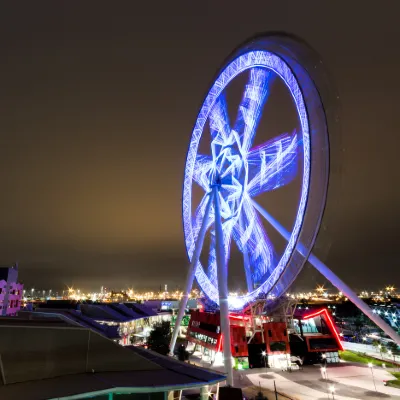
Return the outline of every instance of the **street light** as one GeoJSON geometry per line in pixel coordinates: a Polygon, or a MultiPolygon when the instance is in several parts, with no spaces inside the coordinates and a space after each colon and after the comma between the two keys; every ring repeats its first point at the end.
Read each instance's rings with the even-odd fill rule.
{"type": "Polygon", "coordinates": [[[264,367],[266,368],[267,367],[266,364],[266,358],[267,354],[266,351],[262,351],[261,355],[263,356],[264,360],[264,367]]]}
{"type": "Polygon", "coordinates": [[[322,361],[323,365],[327,366],[325,365],[327,365],[327,360],[328,362],[327,357],[327,356],[324,352],[321,356],[322,357],[322,361]]]}
{"type": "Polygon", "coordinates": [[[335,399],[334,392],[335,394],[335,388],[333,385],[329,387],[329,390],[332,396],[333,400],[335,399]]]}
{"type": "Polygon", "coordinates": [[[326,366],[322,366],[321,368],[321,372],[323,380],[327,381],[326,382],[328,398],[329,400],[329,394],[330,388],[328,386],[328,375],[326,366]]]}
{"type": "Polygon", "coordinates": [[[374,385],[375,391],[377,391],[376,385],[374,377],[373,369],[373,365],[372,363],[368,363],[368,367],[370,368],[371,372],[374,385]]]}

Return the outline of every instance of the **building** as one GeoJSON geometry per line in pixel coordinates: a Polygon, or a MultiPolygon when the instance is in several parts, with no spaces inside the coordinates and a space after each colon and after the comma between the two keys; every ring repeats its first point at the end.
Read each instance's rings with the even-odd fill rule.
{"type": "MultiPolygon", "coordinates": [[[[168,312],[170,313],[177,312],[179,308],[180,300],[178,299],[153,299],[144,301],[144,305],[150,308],[154,311],[159,313],[162,312],[168,312]]],[[[197,299],[188,299],[187,304],[187,309],[197,309],[198,307],[197,299]]]]}
{"type": "MultiPolygon", "coordinates": [[[[286,323],[280,315],[262,316],[256,316],[249,314],[230,314],[231,353],[235,360],[236,368],[248,368],[268,366],[283,369],[291,368],[293,359],[310,363],[319,363],[324,359],[328,362],[334,363],[339,361],[338,350],[342,350],[340,338],[328,309],[324,308],[317,311],[310,311],[297,313],[286,323]]],[[[189,343],[189,351],[198,351],[202,359],[212,364],[222,362],[222,335],[220,329],[220,318],[218,312],[203,312],[199,310],[192,310],[186,338],[189,343]]]]}
{"type": "Polygon", "coordinates": [[[71,300],[48,300],[47,302],[40,305],[36,308],[36,312],[61,314],[65,317],[79,323],[81,326],[89,328],[111,339],[116,340],[119,344],[124,345],[137,344],[144,343],[154,324],[171,318],[171,314],[163,315],[159,315],[149,307],[143,304],[130,302],[120,303],[112,303],[82,302],[71,300]]]}
{"type": "Polygon", "coordinates": [[[5,315],[14,316],[19,311],[21,307],[21,303],[23,295],[23,285],[18,282],[18,263],[13,266],[9,267],[0,267],[0,311],[2,316],[7,316],[5,315]]]}
{"type": "Polygon", "coordinates": [[[297,310],[293,319],[294,332],[290,334],[290,339],[289,341],[291,353],[303,359],[307,363],[316,363],[321,362],[322,354],[328,363],[334,363],[339,362],[339,358],[338,351],[343,349],[337,329],[327,308],[323,308],[316,311],[302,310],[297,310]]]}
{"type": "Polygon", "coordinates": [[[81,399],[86,398],[99,399],[165,400],[179,397],[184,389],[196,389],[205,392],[225,380],[225,376],[174,360],[143,349],[130,346],[121,346],[89,329],[81,327],[53,315],[45,316],[30,312],[30,315],[0,318],[0,342],[1,372],[0,399],[24,399],[34,400],[45,399],[81,399]]]}

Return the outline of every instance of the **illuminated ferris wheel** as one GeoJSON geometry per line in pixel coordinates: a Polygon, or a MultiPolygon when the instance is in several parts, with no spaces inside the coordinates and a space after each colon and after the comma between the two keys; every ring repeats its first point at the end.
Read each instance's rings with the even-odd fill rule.
{"type": "MultiPolygon", "coordinates": [[[[204,101],[193,129],[186,161],[183,191],[183,218],[185,241],[189,259],[194,261],[196,279],[206,297],[217,305],[222,297],[227,298],[229,310],[240,310],[247,304],[261,296],[279,296],[286,290],[303,265],[319,227],[319,219],[323,210],[327,179],[318,193],[313,193],[313,220],[305,218],[309,200],[311,180],[316,178],[311,167],[312,151],[312,138],[310,134],[310,118],[301,84],[284,58],[269,50],[263,41],[256,41],[246,46],[230,59],[218,75],[204,101]],[[282,226],[261,204],[260,200],[270,192],[279,190],[295,180],[299,182],[294,220],[285,233],[286,246],[278,253],[266,229],[274,229],[282,235],[282,226]],[[273,101],[273,86],[280,83],[284,85],[292,100],[292,104],[297,116],[297,122],[289,132],[276,134],[268,138],[264,129],[260,129],[260,123],[268,107],[269,100],[273,101]],[[243,265],[247,292],[244,296],[227,296],[227,280],[232,243],[242,253],[243,265]],[[233,120],[229,114],[229,88],[237,78],[243,82],[241,99],[233,120]],[[200,261],[205,235],[209,235],[208,259],[205,265],[200,261]],[[302,240],[302,252],[294,252],[303,229],[310,240],[302,240]],[[202,190],[202,195],[195,199],[194,190],[202,190]],[[218,269],[218,256],[221,261],[218,269]]],[[[327,175],[327,151],[324,159],[317,157],[318,167],[315,171],[319,179],[327,175]]],[[[323,138],[327,130],[318,133],[323,138]]],[[[321,138],[314,146],[321,146],[321,138]]]]}
{"type": "MultiPolygon", "coordinates": [[[[399,338],[395,331],[375,315],[357,295],[311,252],[318,232],[325,207],[329,173],[329,146],[328,129],[336,126],[338,119],[333,107],[327,101],[324,70],[317,54],[301,41],[286,35],[270,34],[253,38],[234,51],[221,68],[211,86],[200,109],[191,136],[185,166],[182,206],[185,243],[190,264],[170,348],[172,354],[194,277],[209,301],[219,307],[224,357],[228,385],[233,383],[230,345],[229,310],[240,310],[259,298],[278,298],[285,293],[307,260],[391,337],[398,343],[399,338]],[[229,263],[233,246],[239,251],[247,289],[245,295],[229,296],[228,289],[229,263]],[[273,112],[270,107],[276,95],[275,86],[280,86],[290,101],[278,109],[293,123],[286,131],[273,131],[274,123],[269,124],[273,112]],[[270,209],[274,201],[268,197],[289,187],[295,190],[288,192],[294,204],[293,219],[282,221],[276,217],[277,209],[270,209]],[[235,101],[232,94],[239,85],[241,90],[240,101],[235,101]],[[284,244],[275,245],[277,235],[284,244]]],[[[282,201],[281,209],[288,203],[282,201]]]]}

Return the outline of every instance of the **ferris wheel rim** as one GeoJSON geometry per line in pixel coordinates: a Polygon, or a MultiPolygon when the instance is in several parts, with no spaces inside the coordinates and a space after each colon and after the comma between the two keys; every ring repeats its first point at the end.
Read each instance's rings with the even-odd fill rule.
{"type": "MultiPolygon", "coordinates": [[[[198,153],[198,148],[206,122],[215,103],[224,90],[238,75],[247,70],[259,67],[272,71],[279,76],[287,87],[294,100],[297,115],[300,121],[303,140],[302,142],[304,154],[302,187],[301,192],[301,198],[297,208],[296,219],[286,248],[272,272],[259,287],[246,295],[230,298],[230,309],[238,309],[263,294],[268,294],[279,280],[280,276],[290,260],[291,256],[295,250],[295,246],[301,230],[302,222],[306,209],[306,205],[309,194],[310,166],[310,142],[308,116],[306,106],[300,85],[288,64],[279,55],[267,50],[257,50],[253,49],[239,55],[231,60],[220,72],[214,83],[208,91],[197,118],[191,137],[185,168],[185,176],[183,190],[183,216],[185,243],[190,260],[193,253],[195,240],[192,223],[192,211],[191,196],[193,181],[193,171],[195,158],[198,153]],[[239,68],[232,70],[233,63],[239,64],[239,68]],[[231,68],[228,78],[223,75],[228,73],[231,68]]],[[[213,301],[218,303],[218,291],[214,283],[210,281],[200,262],[196,267],[196,278],[205,294],[213,301]]]]}

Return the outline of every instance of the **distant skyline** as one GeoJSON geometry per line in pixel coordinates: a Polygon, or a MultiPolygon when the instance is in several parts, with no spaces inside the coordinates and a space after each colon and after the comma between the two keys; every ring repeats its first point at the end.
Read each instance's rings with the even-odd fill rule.
{"type": "MultiPolygon", "coordinates": [[[[0,15],[0,38],[2,51],[0,104],[2,112],[0,119],[0,265],[19,263],[19,277],[27,287],[49,288],[76,285],[91,291],[100,286],[146,288],[167,284],[172,287],[184,285],[187,263],[181,220],[181,200],[184,163],[191,130],[203,98],[219,66],[236,46],[257,32],[282,30],[300,36],[319,52],[340,96],[341,137],[332,138],[333,178],[335,185],[330,193],[326,227],[315,251],[340,277],[357,290],[400,284],[400,248],[396,242],[400,218],[400,201],[398,156],[400,119],[398,95],[400,91],[399,2],[388,0],[378,7],[373,1],[287,1],[275,2],[255,1],[249,4],[233,0],[228,5],[207,0],[199,4],[185,2],[125,3],[92,6],[84,3],[23,4],[4,3],[0,15]]],[[[291,290],[310,288],[327,281],[307,265],[291,290]]]]}

